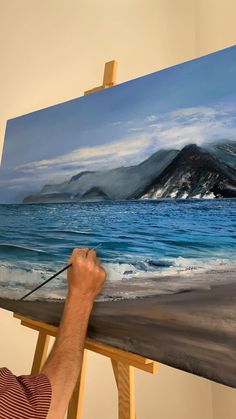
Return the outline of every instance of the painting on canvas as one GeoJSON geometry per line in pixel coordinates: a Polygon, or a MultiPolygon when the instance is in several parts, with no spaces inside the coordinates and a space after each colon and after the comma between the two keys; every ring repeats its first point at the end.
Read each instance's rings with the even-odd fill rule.
{"type": "Polygon", "coordinates": [[[236,346],[233,334],[236,318],[236,116],[236,46],[127,82],[102,91],[9,120],[7,124],[0,174],[0,306],[52,323],[59,322],[67,287],[65,273],[36,292],[27,301],[21,302],[21,297],[65,265],[73,247],[98,247],[98,254],[108,272],[108,279],[102,292],[98,298],[90,321],[89,334],[99,340],[236,387],[236,346]]]}

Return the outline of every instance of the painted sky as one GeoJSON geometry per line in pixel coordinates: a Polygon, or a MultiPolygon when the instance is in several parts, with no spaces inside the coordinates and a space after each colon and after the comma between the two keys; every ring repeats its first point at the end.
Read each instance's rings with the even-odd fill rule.
{"type": "Polygon", "coordinates": [[[18,201],[27,193],[37,191],[46,183],[60,182],[81,171],[110,168],[125,165],[136,164],[149,156],[160,148],[181,148],[188,143],[202,143],[225,139],[236,140],[236,47],[231,47],[213,54],[175,66],[93,94],[10,120],[7,125],[0,176],[0,203],[18,201]]]}

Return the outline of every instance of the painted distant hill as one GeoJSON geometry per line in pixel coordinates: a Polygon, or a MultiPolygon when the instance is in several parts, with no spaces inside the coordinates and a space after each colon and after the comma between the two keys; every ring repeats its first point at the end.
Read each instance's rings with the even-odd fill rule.
{"type": "Polygon", "coordinates": [[[27,196],[22,202],[27,203],[72,202],[80,201],[146,199],[171,198],[193,198],[236,197],[236,161],[234,162],[236,147],[236,142],[223,142],[202,148],[194,144],[189,145],[180,150],[160,150],[141,163],[135,166],[121,167],[111,170],[82,172],[75,175],[68,181],[58,184],[45,185],[39,193],[27,196]]]}
{"type": "Polygon", "coordinates": [[[135,166],[125,167],[121,167],[110,170],[98,171],[90,171],[82,172],[74,176],[68,181],[63,183],[44,186],[39,194],[27,196],[24,200],[25,203],[38,202],[57,202],[68,201],[104,199],[120,200],[137,198],[143,195],[156,178],[168,166],[178,153],[178,150],[159,150],[141,163],[135,166]]]}

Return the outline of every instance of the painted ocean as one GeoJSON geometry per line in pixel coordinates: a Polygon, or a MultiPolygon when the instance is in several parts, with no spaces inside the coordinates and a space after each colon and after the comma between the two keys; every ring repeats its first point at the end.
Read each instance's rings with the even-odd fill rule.
{"type": "MultiPolygon", "coordinates": [[[[222,273],[228,270],[236,270],[236,199],[201,199],[179,200],[161,199],[163,200],[113,201],[48,204],[0,205],[0,292],[2,297],[18,298],[65,265],[71,250],[75,247],[93,247],[100,245],[98,253],[108,272],[108,283],[99,299],[133,298],[152,294],[181,292],[199,286],[209,286],[208,281],[204,275],[204,282],[200,273],[211,271],[211,282],[223,280],[222,273]],[[187,282],[190,274],[191,281],[187,282]],[[194,275],[196,283],[192,280],[194,275]]],[[[36,294],[33,298],[64,298],[66,291],[66,278],[62,275],[36,294]]]]}

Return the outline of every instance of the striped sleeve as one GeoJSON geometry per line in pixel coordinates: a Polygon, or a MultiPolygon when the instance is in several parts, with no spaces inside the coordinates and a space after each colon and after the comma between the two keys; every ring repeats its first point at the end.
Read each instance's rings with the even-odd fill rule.
{"type": "Polygon", "coordinates": [[[47,376],[43,374],[35,375],[24,375],[17,377],[12,374],[7,368],[0,368],[0,419],[46,419],[50,407],[52,390],[51,385],[47,376]]]}

